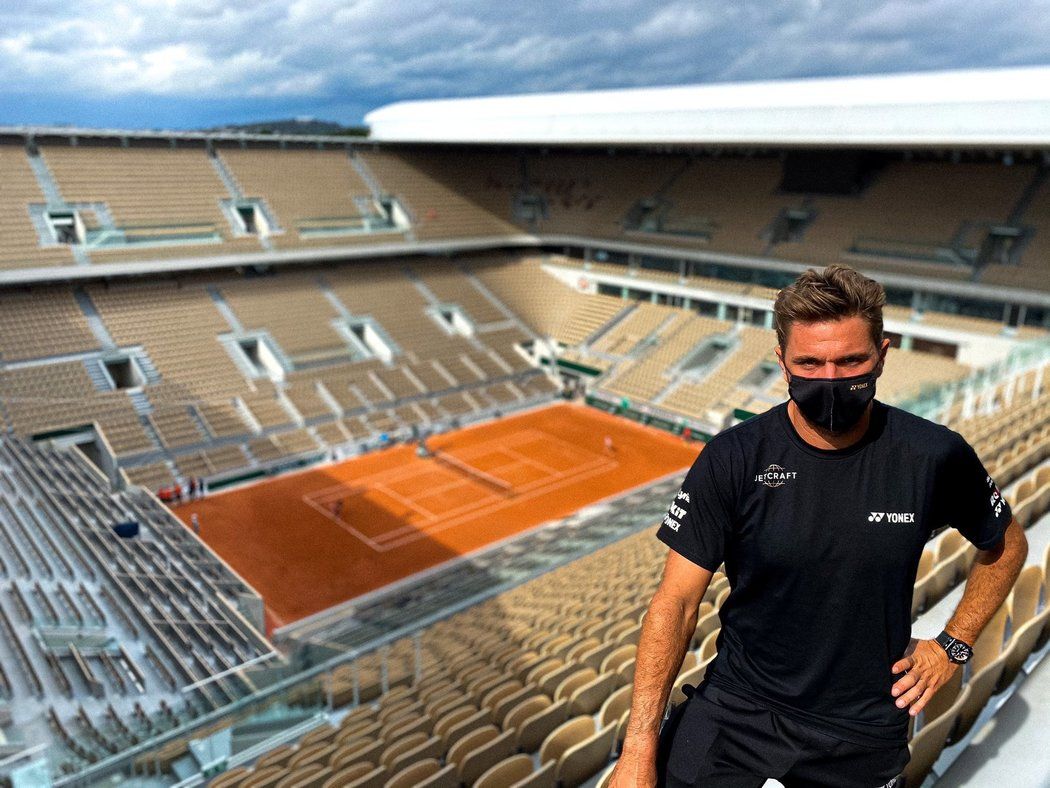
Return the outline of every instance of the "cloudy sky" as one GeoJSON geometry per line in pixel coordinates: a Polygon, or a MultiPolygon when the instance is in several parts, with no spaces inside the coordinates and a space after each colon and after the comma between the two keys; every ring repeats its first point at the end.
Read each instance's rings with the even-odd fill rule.
{"type": "Polygon", "coordinates": [[[1050,64],[1050,0],[742,0],[728,5],[710,0],[662,4],[632,0],[533,0],[529,2],[394,0],[89,0],[0,0],[0,124],[53,123],[135,128],[185,128],[299,116],[355,123],[370,109],[401,99],[960,68],[1050,64]]]}

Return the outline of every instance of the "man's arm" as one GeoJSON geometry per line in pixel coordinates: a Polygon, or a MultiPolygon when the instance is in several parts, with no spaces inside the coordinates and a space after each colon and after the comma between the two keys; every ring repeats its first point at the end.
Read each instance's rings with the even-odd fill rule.
{"type": "MultiPolygon", "coordinates": [[[[978,551],[966,582],[963,597],[945,628],[950,635],[972,645],[1009,594],[1027,558],[1028,544],[1024,530],[1013,517],[999,543],[990,548],[978,551]]],[[[912,650],[890,668],[894,675],[904,670],[908,672],[892,686],[891,694],[898,697],[897,706],[903,708],[910,705],[909,713],[913,716],[919,712],[942,685],[949,680],[959,665],[950,661],[944,649],[933,639],[912,641],[912,650]]]]}
{"type": "Polygon", "coordinates": [[[991,548],[978,551],[968,577],[961,601],[945,628],[949,635],[972,645],[1009,594],[1026,560],[1028,553],[1028,543],[1024,530],[1016,520],[1012,519],[999,543],[991,548]]]}
{"type": "Polygon", "coordinates": [[[644,618],[636,655],[634,685],[630,715],[623,749],[610,786],[655,786],[657,748],[659,728],[671,689],[696,626],[699,605],[714,573],[669,550],[662,579],[644,618]]]}

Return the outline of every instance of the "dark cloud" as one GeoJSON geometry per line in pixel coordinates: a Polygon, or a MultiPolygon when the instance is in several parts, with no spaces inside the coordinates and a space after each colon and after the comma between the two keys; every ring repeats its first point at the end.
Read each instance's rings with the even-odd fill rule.
{"type": "Polygon", "coordinates": [[[1050,0],[1017,0],[1008,4],[987,0],[871,0],[747,0],[738,3],[674,2],[660,5],[632,0],[535,0],[531,3],[411,0],[262,0],[239,6],[220,0],[86,0],[73,4],[42,0],[0,6],[0,99],[0,122],[46,122],[38,113],[65,107],[70,121],[117,126],[143,124],[127,107],[164,105],[163,117],[183,115],[187,126],[232,119],[222,112],[302,114],[308,106],[324,117],[353,122],[367,109],[400,99],[938,69],[1050,63],[1050,0]]]}

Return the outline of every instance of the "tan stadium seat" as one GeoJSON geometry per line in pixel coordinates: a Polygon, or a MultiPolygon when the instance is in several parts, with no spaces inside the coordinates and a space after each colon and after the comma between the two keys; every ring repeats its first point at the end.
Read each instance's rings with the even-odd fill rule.
{"type": "Polygon", "coordinates": [[[1032,564],[1022,567],[1007,600],[1007,607],[1012,628],[1016,630],[1036,614],[1043,582],[1043,572],[1040,566],[1032,564]]]}
{"type": "Polygon", "coordinates": [[[973,645],[973,657],[969,660],[971,671],[976,672],[999,657],[1003,650],[1005,630],[1008,617],[1005,601],[991,618],[973,645]]]}
{"type": "Polygon", "coordinates": [[[634,645],[627,644],[618,647],[606,656],[601,665],[598,673],[615,672],[628,660],[635,656],[637,649],[634,645]]]}
{"type": "MultiPolygon", "coordinates": [[[[470,749],[461,748],[454,753],[450,752],[447,760],[458,762],[460,780],[467,785],[471,785],[486,771],[497,763],[514,754],[515,750],[516,731],[512,729],[503,732],[470,749]]],[[[461,740],[457,745],[463,744],[466,740],[461,740]]]]}
{"type": "Polygon", "coordinates": [[[416,717],[410,713],[406,717],[397,719],[379,733],[380,737],[387,741],[391,741],[396,738],[410,735],[414,733],[431,733],[433,722],[429,717],[425,716],[416,717]]]}
{"type": "Polygon", "coordinates": [[[312,764],[299,768],[276,784],[275,788],[321,788],[322,784],[331,776],[331,769],[318,764],[312,764]]]}
{"type": "Polygon", "coordinates": [[[416,733],[411,735],[394,740],[386,746],[379,759],[379,764],[389,769],[394,761],[401,755],[417,747],[426,742],[428,738],[426,734],[422,733],[416,733]]]}
{"type": "Polygon", "coordinates": [[[240,788],[269,788],[273,786],[287,774],[287,770],[280,766],[273,765],[261,768],[257,768],[246,778],[240,784],[240,788]]]}
{"type": "Polygon", "coordinates": [[[296,748],[292,745],[281,745],[260,757],[255,766],[256,771],[269,766],[282,766],[287,764],[289,760],[296,752],[296,748]]]}
{"type": "Polygon", "coordinates": [[[620,685],[629,684],[633,683],[636,663],[636,659],[633,656],[620,665],[616,672],[617,680],[620,685]]]}
{"type": "Polygon", "coordinates": [[[562,700],[551,704],[541,711],[524,720],[518,728],[517,746],[522,752],[532,752],[539,746],[550,732],[567,719],[569,711],[569,704],[567,700],[562,700]]]}
{"type": "Polygon", "coordinates": [[[410,748],[401,752],[387,764],[390,772],[396,774],[406,767],[417,761],[431,758],[438,759],[445,753],[446,748],[440,738],[436,736],[432,736],[424,741],[416,744],[410,748]]]}
{"type": "Polygon", "coordinates": [[[602,727],[615,723],[618,727],[615,749],[618,751],[622,744],[626,731],[626,724],[629,716],[633,690],[633,686],[622,686],[605,700],[598,712],[598,724],[602,727]]]}
{"type": "Polygon", "coordinates": [[[699,618],[690,643],[690,649],[699,649],[705,638],[712,632],[720,628],[721,624],[718,611],[714,610],[699,618]]]}
{"type": "Polygon", "coordinates": [[[679,675],[675,681],[668,701],[675,705],[685,702],[686,696],[681,688],[686,685],[697,687],[703,680],[708,667],[715,657],[713,656],[707,659],[702,661],[695,667],[690,670],[679,675]]]}
{"type": "Polygon", "coordinates": [[[954,703],[932,722],[922,727],[909,744],[911,759],[903,771],[907,786],[921,786],[943,750],[949,733],[956,724],[959,711],[966,702],[970,687],[964,687],[954,703]]]}
{"type": "Polygon", "coordinates": [[[577,669],[559,683],[552,694],[553,700],[558,700],[571,697],[574,692],[580,687],[593,680],[599,674],[591,668],[575,668],[577,669]]]}
{"type": "Polygon", "coordinates": [[[456,788],[458,783],[453,766],[442,767],[439,761],[433,758],[429,758],[407,767],[395,774],[385,783],[384,788],[419,788],[423,786],[430,786],[430,788],[456,788]]]}
{"type": "Polygon", "coordinates": [[[329,761],[334,768],[341,768],[360,763],[369,763],[373,765],[378,765],[380,755],[386,745],[381,739],[374,740],[368,739],[356,739],[339,745],[329,761]]]}
{"type": "Polygon", "coordinates": [[[998,658],[987,664],[980,671],[971,674],[966,684],[969,691],[965,702],[960,706],[958,723],[953,735],[948,737],[948,743],[951,744],[962,739],[967,735],[991,697],[998,683],[1006,661],[1006,654],[1001,654],[998,658]]]}
{"type": "Polygon", "coordinates": [[[495,723],[503,728],[507,728],[507,718],[510,712],[527,701],[538,698],[546,698],[534,688],[526,686],[501,699],[492,709],[492,716],[495,723]]]}
{"type": "Polygon", "coordinates": [[[935,554],[933,550],[924,549],[921,555],[916,574],[916,581],[920,580],[930,572],[935,564],[935,554]]]}
{"type": "Polygon", "coordinates": [[[220,775],[209,784],[209,788],[233,788],[241,783],[251,772],[247,767],[237,767],[220,775]]]}
{"type": "Polygon", "coordinates": [[[494,765],[481,775],[475,783],[473,788],[507,788],[529,777],[533,771],[533,759],[526,755],[518,754],[510,757],[494,765]]]}
{"type": "Polygon", "coordinates": [[[599,776],[596,783],[596,788],[607,788],[611,781],[612,774],[616,766],[615,762],[606,767],[606,768],[599,776]]]}
{"type": "Polygon", "coordinates": [[[594,714],[610,694],[617,686],[618,676],[612,673],[604,673],[595,677],[575,690],[570,697],[571,712],[577,714],[594,714]]]}
{"type": "Polygon", "coordinates": [[[541,691],[555,699],[556,691],[563,681],[581,670],[591,670],[589,669],[582,669],[570,663],[544,674],[537,685],[541,691]]]}
{"type": "Polygon", "coordinates": [[[469,716],[460,720],[446,730],[441,738],[446,750],[452,746],[466,735],[491,722],[491,713],[486,709],[482,709],[469,716]]]}
{"type": "Polygon", "coordinates": [[[617,733],[617,726],[613,724],[597,730],[586,739],[570,747],[559,758],[555,776],[558,784],[564,788],[576,788],[591,778],[608,764],[617,733]]]}
{"type": "MultiPolygon", "coordinates": [[[[923,714],[924,725],[929,724],[948,710],[954,703],[961,692],[963,685],[964,666],[959,666],[955,671],[951,679],[939,688],[938,692],[934,695],[924,707],[923,714]]],[[[951,736],[951,731],[946,735],[951,736]]]]}
{"type": "Polygon", "coordinates": [[[527,719],[551,706],[551,701],[546,695],[536,694],[522,700],[508,710],[502,723],[503,729],[520,728],[527,719]]]}
{"type": "Polygon", "coordinates": [[[340,770],[331,775],[322,786],[322,788],[341,788],[366,775],[374,771],[374,767],[370,764],[366,763],[359,763],[340,770]]]}
{"type": "Polygon", "coordinates": [[[522,689],[524,685],[519,681],[515,679],[509,679],[489,688],[479,700],[481,707],[487,708],[494,711],[502,701],[522,689]]]}
{"type": "Polygon", "coordinates": [[[607,657],[614,651],[621,647],[613,642],[601,643],[584,652],[580,657],[580,661],[584,664],[600,672],[602,664],[607,657]]]}
{"type": "MultiPolygon", "coordinates": [[[[1050,608],[1050,544],[1048,544],[1044,552],[1043,563],[1044,588],[1043,593],[1043,609],[1050,608]]],[[[1048,620],[1044,626],[1042,631],[1037,641],[1036,648],[1041,649],[1050,638],[1050,620],[1048,620]]]]}
{"type": "Polygon", "coordinates": [[[943,532],[938,541],[935,549],[934,558],[934,564],[939,563],[952,556],[965,544],[965,537],[956,528],[950,528],[943,532]]]}
{"type": "Polygon", "coordinates": [[[1006,657],[1003,673],[997,685],[996,692],[1000,692],[1009,687],[1020,672],[1024,663],[1032,651],[1042,631],[1050,617],[1050,607],[1021,625],[1018,629],[1014,631],[1004,653],[1006,657]]]}
{"type": "Polygon", "coordinates": [[[706,661],[715,655],[716,651],[716,645],[720,632],[720,628],[709,633],[706,637],[701,645],[699,652],[699,657],[702,662],[706,661]]]}

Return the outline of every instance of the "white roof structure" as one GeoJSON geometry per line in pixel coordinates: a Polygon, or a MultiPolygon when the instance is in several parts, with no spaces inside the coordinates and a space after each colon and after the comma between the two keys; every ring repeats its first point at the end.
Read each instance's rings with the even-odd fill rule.
{"type": "Polygon", "coordinates": [[[1050,147],[1050,66],[805,79],[398,102],[375,110],[365,116],[373,141],[427,143],[592,144],[716,144],[745,145],[1050,147]]]}

